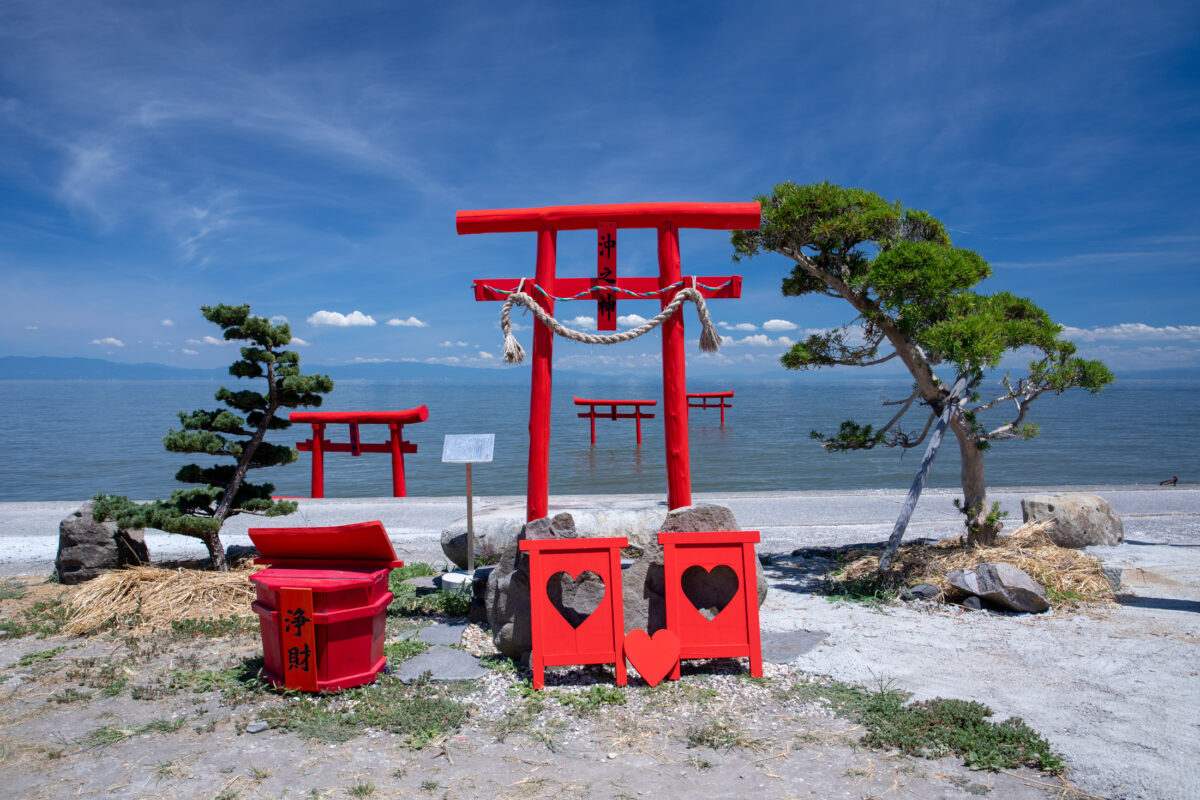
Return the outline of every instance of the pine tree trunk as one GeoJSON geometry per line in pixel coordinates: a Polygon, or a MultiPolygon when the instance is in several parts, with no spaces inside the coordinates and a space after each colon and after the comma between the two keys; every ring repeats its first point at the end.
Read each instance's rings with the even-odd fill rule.
{"type": "Polygon", "coordinates": [[[229,570],[226,561],[224,548],[219,535],[219,531],[203,534],[202,540],[208,549],[211,567],[215,571],[225,572],[229,570]]]}
{"type": "Polygon", "coordinates": [[[995,542],[996,537],[1003,526],[999,521],[990,523],[986,521],[990,508],[987,496],[984,468],[984,451],[980,449],[974,437],[956,420],[952,426],[959,443],[961,462],[960,480],[963,493],[963,506],[967,511],[967,545],[972,546],[989,546],[995,542]]]}

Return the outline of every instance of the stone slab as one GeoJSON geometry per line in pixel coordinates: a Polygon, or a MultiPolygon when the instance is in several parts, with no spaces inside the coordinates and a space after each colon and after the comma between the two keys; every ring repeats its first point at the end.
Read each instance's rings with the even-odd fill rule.
{"type": "Polygon", "coordinates": [[[797,630],[795,631],[770,631],[761,633],[762,656],[765,662],[777,664],[788,664],[800,656],[810,651],[829,636],[828,632],[818,631],[797,630]]]}
{"type": "Polygon", "coordinates": [[[463,624],[438,623],[421,628],[417,633],[417,640],[431,644],[451,646],[460,644],[467,625],[463,624]]]}
{"type": "Polygon", "coordinates": [[[439,681],[476,680],[486,675],[488,671],[479,664],[479,659],[463,651],[435,644],[431,649],[400,664],[395,671],[400,680],[405,683],[415,682],[426,672],[430,673],[430,680],[439,681]]]}

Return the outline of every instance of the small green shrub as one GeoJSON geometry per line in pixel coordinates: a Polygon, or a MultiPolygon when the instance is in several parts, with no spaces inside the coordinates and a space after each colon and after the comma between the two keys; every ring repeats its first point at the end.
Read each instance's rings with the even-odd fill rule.
{"type": "Polygon", "coordinates": [[[190,639],[199,637],[210,638],[218,638],[258,631],[259,627],[258,619],[254,617],[243,617],[230,615],[213,618],[175,620],[171,622],[171,632],[174,639],[190,639]]]}
{"type": "Polygon", "coordinates": [[[600,684],[595,684],[581,691],[573,692],[557,692],[555,695],[561,704],[575,713],[581,715],[598,711],[606,706],[619,705],[624,705],[627,699],[624,691],[617,687],[600,684]]]}

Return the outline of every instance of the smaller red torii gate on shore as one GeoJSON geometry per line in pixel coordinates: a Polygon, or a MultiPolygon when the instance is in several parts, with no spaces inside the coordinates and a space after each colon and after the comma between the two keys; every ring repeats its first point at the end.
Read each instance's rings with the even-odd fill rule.
{"type": "Polygon", "coordinates": [[[329,452],[349,452],[353,457],[365,452],[392,454],[393,497],[406,497],[404,453],[417,453],[417,444],[402,440],[403,425],[422,422],[428,419],[429,412],[425,404],[412,409],[392,411],[322,412],[293,412],[288,416],[292,423],[311,423],[313,437],[295,445],[301,452],[312,452],[311,497],[324,498],[324,453],[329,452]],[[390,441],[382,443],[360,443],[358,426],[371,424],[387,425],[390,432],[390,441]],[[333,443],[324,438],[324,430],[327,424],[349,424],[349,443],[333,443]]]}

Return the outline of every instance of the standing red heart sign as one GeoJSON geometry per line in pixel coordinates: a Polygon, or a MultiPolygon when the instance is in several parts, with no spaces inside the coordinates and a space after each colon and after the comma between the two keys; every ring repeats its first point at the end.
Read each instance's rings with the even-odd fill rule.
{"type": "Polygon", "coordinates": [[[652,637],[643,630],[638,629],[627,634],[624,640],[624,652],[627,660],[651,687],[655,686],[667,676],[679,659],[680,643],[678,636],[668,629],[660,629],[652,637]]]}

